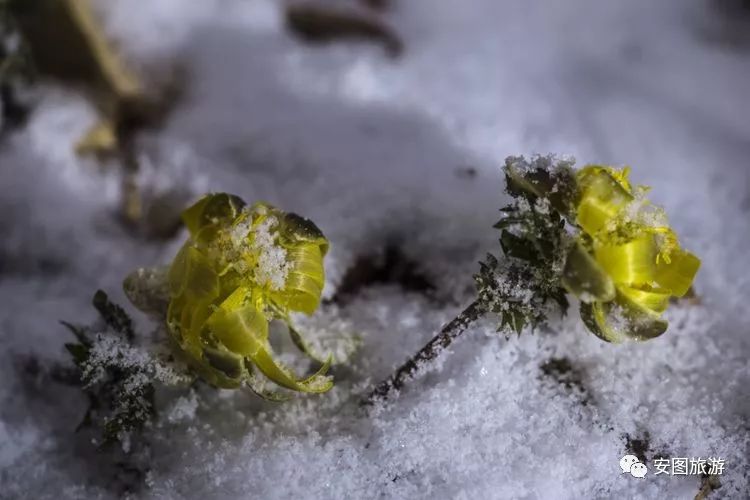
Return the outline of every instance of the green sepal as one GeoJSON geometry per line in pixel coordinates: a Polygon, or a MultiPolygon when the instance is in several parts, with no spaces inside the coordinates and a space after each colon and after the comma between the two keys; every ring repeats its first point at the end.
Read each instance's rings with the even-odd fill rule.
{"type": "Polygon", "coordinates": [[[207,226],[227,224],[234,220],[245,205],[245,202],[238,196],[226,193],[213,193],[203,197],[194,204],[182,212],[182,219],[189,231],[191,235],[196,236],[201,229],[207,226]]]}
{"type": "Polygon", "coordinates": [[[613,342],[605,334],[600,327],[594,316],[593,304],[581,302],[579,308],[580,316],[584,324],[590,332],[602,340],[609,342],[613,342]]]}
{"type": "Polygon", "coordinates": [[[206,324],[214,336],[230,351],[242,356],[251,356],[260,349],[268,337],[268,322],[264,314],[252,304],[248,304],[231,311],[223,307],[218,308],[207,320],[206,324]]]}
{"type": "Polygon", "coordinates": [[[206,257],[195,247],[188,243],[179,251],[170,268],[168,274],[169,287],[172,297],[177,297],[183,295],[191,301],[209,302],[219,296],[219,277],[206,257]]]}
{"type": "Polygon", "coordinates": [[[162,267],[144,268],[139,268],[131,272],[123,281],[123,291],[132,304],[141,311],[157,318],[165,318],[169,304],[170,298],[169,282],[168,278],[169,266],[160,266],[162,267]]]}
{"type": "Polygon", "coordinates": [[[580,242],[574,242],[569,249],[563,271],[561,283],[569,292],[580,298],[582,302],[606,302],[615,298],[615,286],[613,281],[586,250],[580,242]]]}
{"type": "Polygon", "coordinates": [[[618,293],[614,301],[606,303],[597,302],[590,304],[582,303],[580,311],[582,320],[590,331],[603,340],[614,343],[619,343],[629,339],[639,341],[649,340],[658,337],[667,330],[668,322],[662,319],[656,314],[631,301],[623,295],[618,293]],[[614,307],[619,307],[619,317],[614,325],[612,316],[614,307]]]}
{"type": "Polygon", "coordinates": [[[209,347],[205,347],[202,352],[204,358],[210,366],[231,380],[239,380],[242,376],[244,372],[244,366],[242,357],[227,351],[222,350],[209,347]]]}

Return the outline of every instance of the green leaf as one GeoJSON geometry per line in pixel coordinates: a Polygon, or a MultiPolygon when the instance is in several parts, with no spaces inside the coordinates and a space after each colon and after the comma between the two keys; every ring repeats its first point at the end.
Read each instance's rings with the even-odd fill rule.
{"type": "Polygon", "coordinates": [[[60,323],[64,326],[75,336],[79,343],[87,347],[91,347],[92,343],[86,334],[86,328],[84,327],[74,325],[65,321],[60,320],[60,323]]]}
{"type": "Polygon", "coordinates": [[[124,336],[129,341],[133,341],[135,336],[132,324],[132,320],[122,307],[111,302],[105,292],[98,289],[93,298],[92,302],[106,324],[112,328],[116,332],[124,336]]]}
{"type": "Polygon", "coordinates": [[[509,205],[499,209],[504,214],[502,218],[493,226],[496,229],[505,229],[513,225],[518,224],[524,221],[524,217],[519,214],[518,206],[513,205],[509,205]]]}
{"type": "Polygon", "coordinates": [[[71,355],[75,364],[79,366],[83,364],[88,360],[90,351],[88,347],[81,344],[73,343],[66,343],[64,345],[66,349],[71,355]]]}
{"type": "Polygon", "coordinates": [[[510,309],[501,313],[501,318],[500,331],[509,329],[519,335],[521,334],[527,322],[523,314],[518,311],[510,309]]]}
{"type": "Polygon", "coordinates": [[[504,229],[501,234],[500,242],[503,252],[506,256],[520,259],[531,263],[537,266],[540,262],[540,257],[532,241],[515,235],[504,229]]]}
{"type": "Polygon", "coordinates": [[[557,160],[551,156],[539,156],[528,162],[522,157],[510,157],[506,159],[504,170],[506,177],[506,191],[513,197],[524,197],[533,203],[539,198],[545,198],[554,209],[566,217],[570,217],[573,211],[574,202],[577,196],[577,184],[571,162],[557,160]]]}

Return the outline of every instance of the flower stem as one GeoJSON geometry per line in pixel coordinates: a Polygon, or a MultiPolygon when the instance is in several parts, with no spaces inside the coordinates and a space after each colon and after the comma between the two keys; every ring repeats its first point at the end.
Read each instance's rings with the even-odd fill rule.
{"type": "Polygon", "coordinates": [[[439,334],[432,338],[425,346],[409,359],[388,378],[379,384],[367,397],[364,404],[372,404],[377,400],[386,400],[393,390],[400,390],[412,377],[416,371],[426,363],[437,358],[457,338],[466,331],[467,327],[479,318],[486,311],[476,299],[453,319],[443,327],[439,334]]]}

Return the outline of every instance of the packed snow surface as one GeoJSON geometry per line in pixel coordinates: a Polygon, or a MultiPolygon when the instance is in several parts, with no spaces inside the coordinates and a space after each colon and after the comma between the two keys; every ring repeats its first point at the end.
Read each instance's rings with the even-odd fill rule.
{"type": "MultiPolygon", "coordinates": [[[[169,263],[186,233],[165,242],[136,238],[116,222],[119,183],[115,171],[75,157],[71,146],[97,119],[93,105],[74,89],[44,83],[29,122],[0,145],[0,304],[0,499],[113,498],[127,492],[137,498],[692,498],[700,490],[700,475],[655,475],[654,461],[660,457],[720,457],[725,463],[717,498],[746,498],[750,489],[750,275],[747,252],[750,247],[750,42],[747,21],[707,0],[534,2],[397,0],[381,16],[404,40],[402,57],[390,59],[377,44],[343,42],[313,47],[291,36],[283,24],[283,3],[270,0],[97,0],[107,32],[135,65],[156,72],[169,61],[180,61],[186,91],[163,128],[140,136],[144,182],[162,190],[229,191],[250,202],[262,200],[313,219],[330,241],[325,296],[332,297],[356,259],[396,246],[435,288],[429,295],[388,283],[368,286],[346,301],[325,306],[304,324],[310,334],[355,334],[360,345],[346,367],[334,369],[335,389],[276,405],[242,391],[215,391],[203,386],[163,397],[157,425],[146,433],[151,453],[138,470],[114,463],[75,430],[87,406],[79,391],[36,379],[27,360],[67,361],[62,344],[72,340],[58,320],[87,324],[96,317],[89,300],[98,287],[125,305],[120,282],[135,267],[169,263]],[[500,167],[505,156],[550,152],[574,156],[579,163],[631,164],[633,182],[654,186],[649,198],[664,206],[684,246],[703,259],[695,286],[699,299],[670,307],[668,333],[650,342],[608,345],[587,332],[575,313],[551,320],[549,329],[506,339],[496,334],[492,317],[474,325],[433,370],[413,382],[397,399],[365,411],[359,398],[472,300],[472,276],[485,252],[500,253],[493,225],[504,200],[500,167]],[[650,472],[642,480],[620,471],[619,458],[634,451],[643,455],[650,472]]],[[[141,332],[152,332],[155,324],[131,308],[141,332]]]]}

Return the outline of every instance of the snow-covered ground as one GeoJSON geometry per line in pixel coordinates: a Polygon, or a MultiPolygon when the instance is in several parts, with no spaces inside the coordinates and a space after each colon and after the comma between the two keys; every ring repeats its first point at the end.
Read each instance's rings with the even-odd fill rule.
{"type": "MultiPolygon", "coordinates": [[[[747,252],[750,247],[750,14],[713,9],[711,0],[609,1],[394,0],[382,17],[402,36],[406,49],[399,59],[388,58],[376,44],[305,45],[286,32],[280,3],[269,0],[97,0],[108,32],[133,62],[158,72],[164,61],[179,59],[186,76],[186,93],[164,127],[139,139],[149,163],[143,182],[200,192],[227,190],[250,200],[264,200],[312,218],[331,241],[326,296],[332,296],[355,259],[397,245],[436,289],[428,296],[390,284],[369,286],[345,304],[324,306],[307,327],[355,332],[363,341],[349,368],[336,371],[338,385],[329,393],[272,405],[243,392],[201,390],[160,409],[160,425],[150,433],[151,456],[145,477],[112,464],[74,431],[87,405],[75,389],[34,382],[18,361],[32,355],[44,360],[63,360],[69,335],[57,320],[88,322],[95,317],[89,299],[98,287],[125,304],[120,281],[134,267],[169,262],[185,234],[164,243],[134,238],[114,221],[118,184],[116,176],[74,156],[71,145],[95,120],[95,111],[81,94],[47,84],[27,126],[6,139],[0,151],[0,498],[108,498],[141,484],[137,498],[688,498],[699,492],[699,475],[655,475],[655,457],[723,458],[726,466],[715,498],[746,498],[750,492],[750,279],[747,252]],[[644,344],[609,345],[586,332],[575,314],[550,324],[550,330],[504,340],[486,320],[459,341],[440,369],[412,383],[396,402],[364,412],[358,394],[389,373],[470,300],[476,263],[487,251],[499,253],[493,224],[503,200],[500,165],[507,154],[570,153],[580,161],[632,165],[634,181],[654,186],[651,198],[664,205],[684,245],[704,260],[695,285],[701,304],[679,304],[669,310],[670,330],[662,337],[644,344]],[[650,473],[642,480],[620,472],[619,458],[634,447],[645,455],[650,473]]],[[[135,313],[144,332],[154,327],[135,313]]]]}

